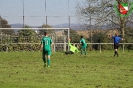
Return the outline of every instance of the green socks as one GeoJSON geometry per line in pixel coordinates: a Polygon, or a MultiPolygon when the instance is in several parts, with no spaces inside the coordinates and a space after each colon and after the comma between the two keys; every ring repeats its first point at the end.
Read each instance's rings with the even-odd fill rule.
{"type": "Polygon", "coordinates": [[[85,54],[86,56],[86,52],[85,50],[85,54]]]}
{"type": "Polygon", "coordinates": [[[46,65],[46,63],[49,68],[50,66],[50,58],[46,59],[43,55],[43,59],[42,57],[45,67],[46,65]]]}
{"type": "Polygon", "coordinates": [[[86,51],[81,50],[81,56],[82,54],[86,55],[87,54],[86,51]]]}
{"type": "Polygon", "coordinates": [[[43,57],[43,62],[46,63],[46,58],[43,57]]]}
{"type": "Polygon", "coordinates": [[[48,58],[47,63],[48,68],[50,65],[50,58],[48,58]]]}

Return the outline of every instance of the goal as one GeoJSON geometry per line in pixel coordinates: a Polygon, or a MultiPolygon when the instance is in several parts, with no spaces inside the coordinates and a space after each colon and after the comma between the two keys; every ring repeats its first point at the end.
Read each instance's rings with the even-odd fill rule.
{"type": "Polygon", "coordinates": [[[0,51],[35,51],[39,50],[39,47],[41,39],[44,35],[43,34],[45,31],[49,33],[47,34],[52,38],[53,44],[52,50],[55,51],[65,51],[69,49],[68,45],[67,40],[70,36],[70,32],[69,28],[0,28],[0,51]]]}

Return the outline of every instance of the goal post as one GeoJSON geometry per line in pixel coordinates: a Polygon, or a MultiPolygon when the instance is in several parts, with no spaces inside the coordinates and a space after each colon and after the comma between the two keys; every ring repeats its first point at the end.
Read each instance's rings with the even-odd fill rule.
{"type": "Polygon", "coordinates": [[[39,47],[38,47],[40,43],[41,39],[44,35],[43,34],[45,31],[48,32],[50,38],[51,36],[53,43],[54,46],[52,47],[53,49],[53,51],[65,51],[69,49],[67,42],[67,40],[70,36],[70,32],[69,28],[0,28],[0,47],[1,51],[17,51],[21,50],[26,51],[28,50],[33,51],[37,51],[39,47]]]}

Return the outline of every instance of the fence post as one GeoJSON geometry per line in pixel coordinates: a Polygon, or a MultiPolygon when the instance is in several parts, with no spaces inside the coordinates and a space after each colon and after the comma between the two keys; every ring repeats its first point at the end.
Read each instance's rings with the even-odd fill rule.
{"type": "Polygon", "coordinates": [[[66,36],[64,34],[64,51],[66,51],[66,36]]]}
{"type": "MultiPolygon", "coordinates": [[[[70,28],[68,28],[68,38],[70,38],[70,28]]],[[[69,48],[70,48],[68,45],[68,50],[69,52],[69,48]]],[[[67,41],[67,43],[68,43],[68,42],[67,41]]]]}
{"type": "Polygon", "coordinates": [[[124,52],[124,42],[123,44],[123,54],[124,52]]]}
{"type": "Polygon", "coordinates": [[[101,43],[99,43],[100,49],[100,54],[101,52],[101,43]]]}
{"type": "Polygon", "coordinates": [[[8,52],[8,43],[6,46],[6,52],[8,52]]]}
{"type": "Polygon", "coordinates": [[[55,51],[55,42],[54,44],[54,53],[55,51]]]}

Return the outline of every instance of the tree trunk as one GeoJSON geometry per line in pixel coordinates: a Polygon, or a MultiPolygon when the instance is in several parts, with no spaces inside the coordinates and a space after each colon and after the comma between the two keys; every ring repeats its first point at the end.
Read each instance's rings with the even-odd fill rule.
{"type": "MultiPolygon", "coordinates": [[[[120,17],[120,31],[122,35],[123,38],[125,35],[124,31],[126,24],[126,18],[124,17],[120,17]]],[[[128,0],[116,0],[118,3],[119,4],[122,2],[128,3],[130,1],[128,0]]]]}
{"type": "Polygon", "coordinates": [[[126,24],[125,20],[127,19],[123,17],[120,17],[120,31],[122,35],[123,39],[125,34],[124,32],[126,24]]]}

